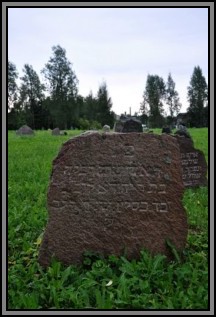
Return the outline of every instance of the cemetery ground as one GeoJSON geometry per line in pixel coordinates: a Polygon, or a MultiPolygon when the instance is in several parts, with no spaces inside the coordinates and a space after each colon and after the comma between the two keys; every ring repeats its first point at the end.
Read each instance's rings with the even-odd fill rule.
{"type": "MultiPolygon", "coordinates": [[[[173,261],[168,261],[164,255],[158,255],[153,257],[145,250],[141,250],[139,260],[128,261],[125,255],[118,257],[111,255],[107,259],[95,254],[86,253],[82,265],[65,267],[57,261],[53,260],[51,266],[45,269],[38,264],[38,253],[48,216],[46,206],[47,192],[53,159],[57,154],[63,142],[82,131],[73,130],[62,136],[53,136],[47,131],[36,131],[35,136],[25,137],[17,136],[14,131],[8,131],[8,309],[105,309],[142,309],[208,309],[208,187],[185,189],[183,203],[187,213],[189,228],[187,243],[182,255],[178,254],[173,246],[166,246],[171,248],[173,253],[173,261]]],[[[195,148],[203,150],[208,163],[208,128],[189,129],[195,148]]],[[[155,129],[154,133],[160,133],[161,129],[155,129]]]]}

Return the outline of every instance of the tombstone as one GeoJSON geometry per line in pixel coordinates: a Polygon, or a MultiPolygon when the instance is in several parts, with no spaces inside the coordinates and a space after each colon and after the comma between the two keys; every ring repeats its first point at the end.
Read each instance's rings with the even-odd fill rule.
{"type": "Polygon", "coordinates": [[[114,129],[113,127],[114,132],[121,132],[125,133],[134,132],[143,132],[143,127],[141,121],[135,117],[128,116],[124,115],[123,114],[117,122],[115,122],[114,129]]]}
{"type": "Polygon", "coordinates": [[[190,138],[191,139],[190,133],[188,131],[184,123],[182,123],[178,125],[178,129],[177,130],[174,134],[176,135],[183,136],[187,138],[190,138]]]}
{"type": "Polygon", "coordinates": [[[103,131],[106,132],[110,132],[110,126],[108,125],[104,125],[103,127],[103,131]]]}
{"type": "Polygon", "coordinates": [[[122,132],[126,133],[133,132],[143,132],[142,125],[141,121],[137,119],[133,118],[130,118],[126,120],[123,126],[123,128],[122,132]]]}
{"type": "Polygon", "coordinates": [[[124,118],[115,123],[114,127],[114,131],[117,132],[129,133],[130,132],[143,132],[142,124],[141,121],[135,118],[131,117],[126,117],[128,118],[124,118]]]}
{"type": "Polygon", "coordinates": [[[115,123],[113,128],[114,132],[122,132],[123,128],[123,126],[124,122],[122,121],[119,121],[115,122],[115,123]]]}
{"type": "Polygon", "coordinates": [[[116,133],[102,134],[88,131],[65,142],[58,155],[54,160],[48,193],[48,199],[47,203],[49,216],[39,253],[39,263],[43,266],[49,266],[52,256],[67,265],[82,263],[84,251],[96,252],[104,256],[113,254],[119,256],[126,254],[128,259],[139,259],[141,249],[147,249],[153,254],[161,253],[171,257],[171,252],[166,243],[167,238],[175,245],[177,250],[181,251],[185,246],[187,234],[187,223],[186,214],[181,201],[184,189],[181,171],[181,163],[179,147],[176,138],[166,135],[161,135],[138,133],[116,133]]]}
{"type": "Polygon", "coordinates": [[[59,134],[60,136],[60,129],[58,128],[56,128],[52,130],[52,135],[58,136],[59,134]]]}
{"type": "Polygon", "coordinates": [[[171,130],[170,127],[166,126],[162,128],[162,133],[164,133],[171,134],[171,130]]]}
{"type": "Polygon", "coordinates": [[[177,135],[175,138],[176,138],[179,144],[181,155],[182,170],[182,174],[183,182],[185,187],[188,188],[203,186],[207,186],[207,165],[204,154],[202,151],[194,148],[193,140],[189,138],[177,135]]]}
{"type": "Polygon", "coordinates": [[[16,132],[17,135],[34,135],[34,131],[29,127],[26,125],[23,126],[18,130],[16,132]]]}

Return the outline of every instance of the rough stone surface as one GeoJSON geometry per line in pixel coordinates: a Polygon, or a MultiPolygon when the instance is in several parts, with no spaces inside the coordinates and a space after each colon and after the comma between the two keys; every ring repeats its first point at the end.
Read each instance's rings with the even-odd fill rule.
{"type": "Polygon", "coordinates": [[[114,127],[114,131],[117,132],[129,133],[132,132],[143,132],[142,124],[141,121],[135,118],[128,118],[121,120],[115,123],[114,127]]]}
{"type": "Polygon", "coordinates": [[[189,138],[182,136],[176,136],[176,138],[178,142],[180,147],[182,167],[182,174],[183,182],[185,187],[192,187],[207,186],[207,165],[204,154],[202,151],[194,148],[193,140],[189,138]]]}
{"type": "Polygon", "coordinates": [[[113,128],[114,132],[122,132],[124,123],[123,121],[119,121],[115,122],[115,123],[113,128]]]}
{"type": "Polygon", "coordinates": [[[34,131],[29,127],[26,125],[23,126],[18,130],[16,132],[17,135],[34,135],[34,131]]]}
{"type": "Polygon", "coordinates": [[[108,125],[104,125],[103,127],[103,131],[106,132],[110,132],[110,126],[108,125]]]}
{"type": "Polygon", "coordinates": [[[52,130],[52,135],[56,135],[54,136],[59,135],[60,135],[60,129],[58,128],[56,128],[52,130]]]}
{"type": "Polygon", "coordinates": [[[185,246],[187,234],[187,223],[186,214],[181,201],[184,189],[182,178],[179,146],[176,138],[165,134],[161,135],[138,133],[117,133],[101,134],[93,132],[81,135],[73,138],[65,143],[53,163],[52,173],[48,193],[48,209],[49,217],[39,254],[39,263],[44,266],[48,266],[52,255],[65,264],[81,264],[83,252],[88,251],[98,252],[105,256],[113,254],[119,256],[126,252],[128,259],[139,258],[141,249],[147,249],[153,254],[162,253],[170,257],[171,253],[165,242],[167,238],[176,246],[177,250],[182,250],[185,246]]]}
{"type": "Polygon", "coordinates": [[[122,132],[126,133],[131,132],[143,132],[142,125],[141,121],[136,119],[130,118],[132,119],[128,119],[124,124],[122,132]]]}

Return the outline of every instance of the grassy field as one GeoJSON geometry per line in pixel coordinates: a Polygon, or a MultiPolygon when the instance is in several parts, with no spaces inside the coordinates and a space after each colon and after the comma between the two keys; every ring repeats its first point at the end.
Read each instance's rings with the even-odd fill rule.
{"type": "MultiPolygon", "coordinates": [[[[46,197],[51,169],[52,161],[57,154],[63,142],[75,135],[81,131],[69,131],[67,136],[54,137],[47,131],[38,131],[34,137],[19,137],[11,130],[8,134],[8,309],[15,309],[141,309],[208,309],[208,188],[187,189],[184,194],[183,201],[188,217],[189,231],[186,247],[182,259],[176,256],[174,261],[170,262],[162,255],[152,257],[142,249],[139,261],[129,261],[124,257],[111,256],[105,259],[86,254],[82,266],[73,266],[65,267],[55,260],[48,269],[42,269],[37,262],[38,253],[43,231],[47,222],[46,197]]],[[[205,154],[206,160],[208,160],[208,129],[189,129],[195,143],[195,147],[201,149],[205,154]]]]}

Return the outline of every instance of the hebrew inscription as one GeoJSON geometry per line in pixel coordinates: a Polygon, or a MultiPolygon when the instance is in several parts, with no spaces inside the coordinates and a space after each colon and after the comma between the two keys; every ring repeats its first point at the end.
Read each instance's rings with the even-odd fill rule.
{"type": "MultiPolygon", "coordinates": [[[[140,250],[146,248],[153,254],[162,253],[170,256],[169,251],[166,246],[165,239],[169,238],[179,250],[183,249],[186,241],[187,233],[187,223],[185,211],[181,203],[184,187],[182,178],[181,159],[182,159],[177,139],[167,135],[155,135],[139,133],[111,133],[104,135],[94,132],[76,137],[66,142],[53,162],[52,172],[47,201],[49,217],[39,254],[39,262],[44,266],[48,266],[53,255],[65,264],[78,264],[82,262],[83,252],[89,250],[98,252],[106,256],[111,254],[120,255],[126,250],[128,258],[139,258],[140,250]]],[[[192,156],[184,160],[197,158],[192,156]]]]}
{"type": "Polygon", "coordinates": [[[181,155],[182,171],[182,175],[184,186],[190,188],[190,187],[207,186],[207,180],[206,176],[207,172],[207,164],[205,160],[205,157],[202,151],[195,149],[191,140],[187,138],[176,136],[178,137],[176,137],[179,143],[180,147],[181,155]]]}

